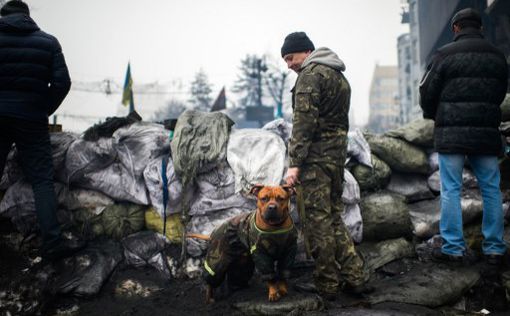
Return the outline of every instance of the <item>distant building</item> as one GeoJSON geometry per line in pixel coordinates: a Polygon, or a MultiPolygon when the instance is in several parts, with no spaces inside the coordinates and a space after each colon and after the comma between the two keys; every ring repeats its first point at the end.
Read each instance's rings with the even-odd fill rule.
{"type": "Polygon", "coordinates": [[[369,114],[368,129],[376,133],[380,133],[399,126],[400,107],[398,101],[398,92],[399,88],[398,81],[398,66],[384,66],[376,65],[370,89],[369,104],[369,114]]]}
{"type": "Polygon", "coordinates": [[[413,120],[422,117],[422,112],[419,106],[419,84],[427,66],[436,50],[440,47],[452,41],[454,36],[452,32],[450,23],[453,16],[457,11],[469,7],[478,10],[481,14],[484,27],[483,32],[488,39],[505,52],[508,59],[510,55],[510,19],[510,1],[504,0],[408,0],[402,18],[402,23],[409,23],[410,33],[401,35],[398,39],[399,63],[399,84],[401,111],[401,122],[405,123],[413,120]],[[408,88],[410,88],[410,102],[407,98],[408,88]],[[410,62],[407,53],[407,49],[410,49],[410,62]]]}

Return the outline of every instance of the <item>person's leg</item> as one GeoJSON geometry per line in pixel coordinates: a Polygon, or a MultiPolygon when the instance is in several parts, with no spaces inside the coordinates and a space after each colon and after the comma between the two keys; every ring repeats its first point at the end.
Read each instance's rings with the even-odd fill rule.
{"type": "Polygon", "coordinates": [[[504,216],[502,206],[502,200],[500,188],[500,174],[497,156],[472,155],[468,157],[470,163],[477,178],[483,201],[483,209],[482,232],[484,236],[484,240],[482,246],[484,254],[489,255],[503,255],[506,251],[506,246],[503,239],[504,229],[504,216]]]}
{"type": "Polygon", "coordinates": [[[5,117],[0,117],[0,180],[2,179],[7,157],[12,147],[13,142],[12,131],[10,131],[10,119],[5,117]]]}
{"type": "Polygon", "coordinates": [[[61,242],[61,231],[56,215],[57,205],[54,187],[53,172],[53,166],[50,141],[47,124],[20,120],[17,130],[15,142],[17,147],[22,170],[25,176],[32,186],[34,194],[35,206],[38,220],[43,239],[43,251],[49,250],[57,245],[61,242]]]}
{"type": "Polygon", "coordinates": [[[331,180],[327,174],[316,164],[310,164],[303,167],[301,171],[300,178],[302,189],[305,208],[307,230],[305,233],[310,249],[311,254],[315,261],[314,279],[317,290],[322,294],[327,295],[333,295],[337,292],[339,283],[337,266],[335,260],[335,252],[336,244],[331,211],[331,180]]]}
{"type": "Polygon", "coordinates": [[[439,154],[439,165],[441,185],[441,206],[440,229],[441,236],[443,240],[442,252],[449,255],[458,256],[463,256],[466,249],[463,237],[463,229],[461,203],[462,175],[465,157],[464,155],[439,154]]]}
{"type": "Polygon", "coordinates": [[[344,205],[341,198],[343,189],[343,166],[328,165],[328,170],[332,177],[331,208],[336,245],[336,250],[335,257],[340,266],[340,274],[341,280],[345,282],[347,286],[352,288],[357,287],[367,282],[368,276],[364,267],[364,262],[357,252],[349,232],[347,228],[342,220],[341,215],[344,209],[344,205]]]}

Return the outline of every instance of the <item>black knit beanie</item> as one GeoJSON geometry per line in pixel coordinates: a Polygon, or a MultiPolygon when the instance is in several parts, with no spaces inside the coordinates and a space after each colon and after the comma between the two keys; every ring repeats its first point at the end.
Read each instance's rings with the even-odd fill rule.
{"type": "Polygon", "coordinates": [[[0,10],[0,16],[4,16],[16,13],[22,13],[27,15],[31,15],[29,10],[28,5],[20,0],[12,0],[5,3],[0,10]]]}
{"type": "Polygon", "coordinates": [[[470,8],[466,8],[457,12],[453,17],[451,21],[451,27],[453,28],[454,24],[461,22],[468,25],[475,27],[480,27],[482,24],[482,22],[480,14],[477,10],[470,8]]]}
{"type": "Polygon", "coordinates": [[[288,54],[292,53],[301,52],[311,51],[315,50],[314,44],[312,42],[308,37],[305,32],[294,32],[287,35],[284,41],[283,45],[281,49],[281,56],[283,57],[288,54]]]}

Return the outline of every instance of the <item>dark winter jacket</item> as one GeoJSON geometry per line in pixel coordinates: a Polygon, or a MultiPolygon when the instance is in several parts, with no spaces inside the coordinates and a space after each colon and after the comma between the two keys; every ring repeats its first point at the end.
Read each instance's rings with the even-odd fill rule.
{"type": "Polygon", "coordinates": [[[22,14],[12,14],[0,18],[0,116],[14,117],[34,121],[47,122],[48,118],[60,105],[69,91],[71,82],[60,44],[56,38],[40,30],[36,23],[29,16],[22,14]]]}
{"type": "Polygon", "coordinates": [[[424,118],[429,118],[435,120],[434,142],[436,151],[447,154],[473,154],[498,155],[501,151],[501,138],[498,128],[501,121],[501,113],[500,106],[506,94],[508,75],[508,68],[504,54],[486,40],[479,30],[467,28],[456,35],[453,42],[440,48],[429,65],[420,85],[420,104],[424,113],[424,118]]]}

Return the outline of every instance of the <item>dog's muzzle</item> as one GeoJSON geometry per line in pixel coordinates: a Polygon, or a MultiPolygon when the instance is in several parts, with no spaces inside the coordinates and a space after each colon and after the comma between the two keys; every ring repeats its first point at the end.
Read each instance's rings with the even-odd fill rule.
{"type": "Polygon", "coordinates": [[[277,205],[271,204],[267,206],[266,211],[263,215],[264,220],[265,220],[269,222],[277,222],[281,221],[281,217],[279,213],[278,215],[278,209],[277,205]]]}

